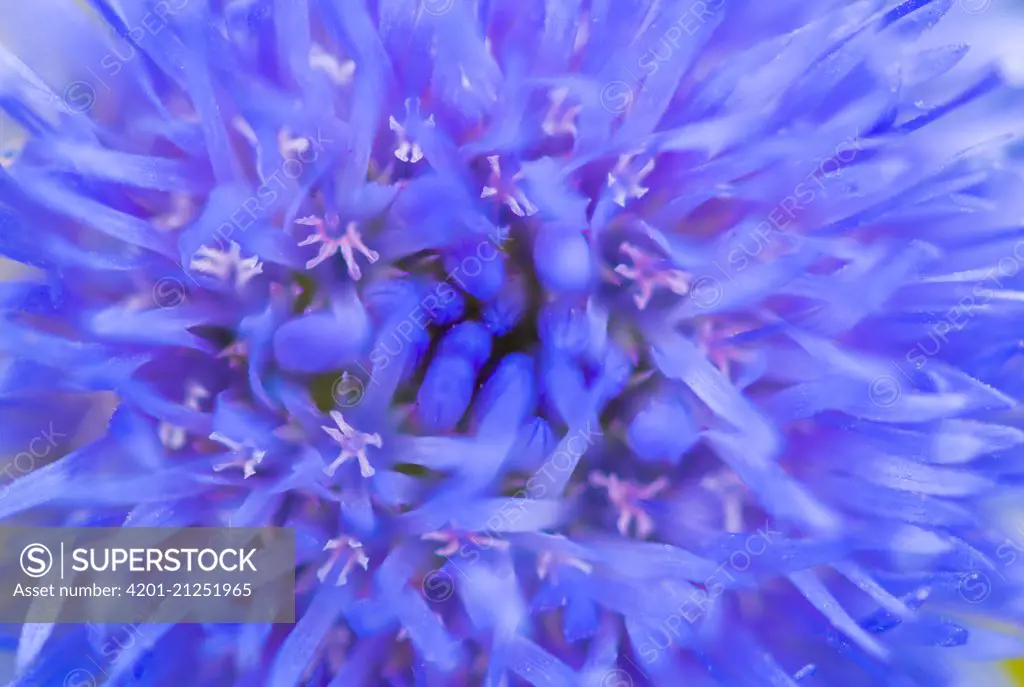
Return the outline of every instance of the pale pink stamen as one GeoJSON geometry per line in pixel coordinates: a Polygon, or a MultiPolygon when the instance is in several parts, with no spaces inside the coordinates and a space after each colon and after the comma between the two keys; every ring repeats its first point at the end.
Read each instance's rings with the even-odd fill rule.
{"type": "Polygon", "coordinates": [[[422,540],[442,542],[444,545],[434,550],[435,554],[442,557],[447,557],[457,552],[459,547],[459,539],[450,532],[442,531],[435,531],[421,535],[422,540]]]}
{"type": "Polygon", "coordinates": [[[551,105],[542,126],[543,131],[550,136],[561,134],[570,134],[575,136],[577,132],[575,120],[582,108],[580,105],[563,107],[569,95],[569,88],[556,88],[549,93],[549,100],[551,105]]]}
{"type": "Polygon", "coordinates": [[[153,218],[152,223],[159,231],[168,231],[180,228],[184,226],[191,220],[195,213],[195,204],[193,200],[190,196],[182,194],[172,194],[171,199],[171,208],[165,213],[153,218]]]}
{"type": "Polygon", "coordinates": [[[745,331],[743,327],[735,327],[727,328],[722,326],[712,318],[704,318],[698,326],[697,335],[697,346],[705,355],[723,374],[727,378],[731,378],[732,366],[733,362],[748,362],[751,358],[750,353],[728,342],[730,338],[745,331]]]}
{"type": "Polygon", "coordinates": [[[635,169],[633,161],[637,153],[621,155],[616,165],[608,175],[607,183],[613,194],[613,199],[620,207],[625,207],[627,201],[632,198],[639,199],[646,195],[650,188],[640,185],[644,178],[649,175],[655,165],[655,161],[652,159],[639,169],[635,169]]]}
{"type": "Polygon", "coordinates": [[[314,227],[314,232],[297,245],[301,247],[318,243],[322,244],[316,257],[306,263],[306,269],[312,269],[340,251],[347,266],[349,276],[356,281],[361,279],[361,270],[355,259],[355,251],[359,252],[372,264],[378,261],[380,256],[377,252],[370,249],[364,244],[356,222],[349,222],[342,236],[336,238],[329,233],[337,230],[340,220],[336,215],[328,215],[326,221],[318,216],[310,216],[298,219],[294,223],[314,227]]]}
{"type": "Polygon", "coordinates": [[[561,566],[572,567],[577,569],[586,574],[590,574],[593,569],[592,565],[584,561],[574,557],[563,553],[546,551],[539,556],[537,567],[538,576],[542,579],[546,579],[553,569],[561,566]]]}
{"type": "Polygon", "coordinates": [[[287,158],[293,153],[297,155],[305,152],[310,148],[311,144],[310,140],[305,137],[298,137],[292,136],[290,131],[286,128],[279,131],[277,139],[279,152],[283,157],[287,158]]]}
{"type": "Polygon", "coordinates": [[[339,61],[329,52],[317,43],[313,43],[310,50],[309,61],[310,67],[325,72],[333,83],[340,86],[350,84],[356,70],[356,64],[353,60],[339,61]]]}
{"type": "Polygon", "coordinates": [[[249,351],[248,342],[240,339],[228,345],[218,353],[217,357],[227,359],[230,367],[235,368],[240,366],[245,358],[249,355],[249,351]]]}
{"type": "Polygon", "coordinates": [[[738,533],[744,531],[743,524],[743,504],[746,493],[746,486],[732,470],[724,470],[720,472],[705,476],[700,483],[701,487],[719,495],[722,500],[724,515],[724,523],[726,531],[732,533],[738,533]]]}
{"type": "Polygon", "coordinates": [[[636,537],[643,540],[653,532],[654,526],[653,521],[642,506],[641,502],[651,499],[666,488],[669,483],[665,477],[661,477],[647,485],[639,485],[630,481],[620,480],[616,474],[591,473],[590,484],[606,489],[608,496],[608,501],[620,512],[616,527],[621,534],[628,536],[631,525],[635,522],[636,537]]]}
{"type": "MultiPolygon", "coordinates": [[[[187,438],[187,431],[183,428],[164,421],[158,426],[158,436],[163,446],[173,450],[179,449],[184,445],[187,438]]],[[[202,401],[210,397],[210,393],[205,387],[193,381],[187,384],[184,397],[184,405],[191,410],[201,410],[202,401]]]]}
{"type": "MultiPolygon", "coordinates": [[[[407,125],[410,119],[419,116],[419,102],[410,98],[405,101],[406,117],[406,125],[401,124],[393,115],[389,120],[389,127],[396,135],[397,146],[394,152],[395,157],[401,161],[414,164],[424,158],[423,152],[418,143],[410,139],[407,132],[407,125]]],[[[435,127],[434,117],[432,113],[426,120],[422,120],[422,126],[435,127]]]]}
{"type": "Polygon", "coordinates": [[[509,548],[509,542],[472,533],[457,533],[450,530],[438,530],[421,535],[421,540],[441,542],[443,545],[433,551],[436,555],[447,558],[458,552],[461,544],[464,540],[480,548],[487,549],[495,548],[504,550],[509,548]]]}
{"type": "Polygon", "coordinates": [[[362,543],[350,537],[342,536],[327,542],[322,550],[331,552],[326,563],[318,569],[317,576],[322,583],[345,552],[348,551],[349,555],[335,583],[336,586],[341,586],[347,583],[348,575],[357,565],[366,570],[369,563],[369,559],[364,552],[362,543]]]}
{"type": "Polygon", "coordinates": [[[360,432],[345,422],[342,414],[337,411],[331,411],[330,416],[338,427],[322,426],[323,430],[341,446],[340,454],[331,464],[324,468],[324,472],[329,476],[333,476],[339,466],[352,458],[356,458],[360,466],[360,473],[365,479],[372,476],[376,473],[367,456],[367,447],[372,446],[380,449],[382,445],[382,439],[378,433],[371,434],[360,432]]]}
{"type": "Polygon", "coordinates": [[[248,479],[256,473],[256,466],[260,465],[265,457],[266,452],[255,447],[249,441],[237,442],[218,432],[209,435],[210,439],[226,446],[235,454],[248,454],[248,458],[239,458],[235,460],[215,465],[212,470],[219,472],[229,468],[238,467],[242,468],[244,479],[248,479]]]}
{"type": "Polygon", "coordinates": [[[502,179],[499,158],[496,154],[487,158],[491,172],[488,184],[483,188],[480,198],[496,197],[501,202],[507,205],[515,215],[522,217],[535,214],[538,209],[514,183],[523,178],[522,172],[515,173],[508,182],[502,179]]]}
{"type": "Polygon", "coordinates": [[[204,245],[200,247],[192,257],[189,267],[196,272],[207,275],[225,282],[232,281],[236,291],[241,291],[253,278],[262,273],[263,265],[257,256],[242,258],[241,247],[237,242],[231,241],[227,251],[209,247],[204,245]]]}
{"type": "Polygon", "coordinates": [[[620,264],[614,269],[615,273],[634,282],[637,289],[634,300],[638,308],[642,310],[648,305],[656,288],[665,288],[679,295],[684,295],[689,292],[690,276],[684,271],[672,268],[666,268],[664,259],[654,257],[628,242],[623,242],[620,246],[620,251],[632,260],[632,265],[620,264]]]}

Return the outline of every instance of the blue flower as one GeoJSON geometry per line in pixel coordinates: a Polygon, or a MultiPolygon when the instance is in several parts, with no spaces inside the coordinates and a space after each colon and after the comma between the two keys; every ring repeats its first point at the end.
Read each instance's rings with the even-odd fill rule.
{"type": "Polygon", "coordinates": [[[113,685],[529,685],[950,686],[964,663],[1020,654],[1021,591],[1020,547],[991,504],[1017,493],[1024,431],[1015,403],[1021,393],[1022,183],[1012,122],[1021,102],[995,66],[970,63],[966,43],[929,44],[933,26],[952,34],[979,3],[948,0],[540,2],[268,0],[46,3],[14,21],[24,44],[3,53],[0,105],[23,145],[0,154],[0,253],[19,269],[0,285],[0,450],[11,458],[0,487],[0,517],[12,525],[287,526],[296,532],[296,625],[164,625],[111,653],[112,629],[27,625],[2,632],[20,686],[86,684],[82,656],[113,685]],[[56,46],[74,59],[62,81],[42,59],[56,46]]]}

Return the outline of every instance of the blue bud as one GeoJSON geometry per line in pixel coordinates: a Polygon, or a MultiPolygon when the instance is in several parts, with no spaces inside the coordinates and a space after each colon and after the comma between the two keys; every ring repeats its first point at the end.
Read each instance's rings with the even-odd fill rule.
{"type": "Polygon", "coordinates": [[[526,470],[532,470],[540,466],[557,444],[557,437],[547,421],[540,417],[533,417],[524,424],[518,433],[515,443],[509,453],[510,468],[526,470]]]}
{"type": "Polygon", "coordinates": [[[525,354],[516,353],[506,356],[485,384],[474,406],[474,413],[480,434],[498,434],[510,432],[516,432],[526,417],[533,413],[536,403],[536,393],[534,380],[535,370],[534,360],[525,354]]]}
{"type": "Polygon", "coordinates": [[[330,312],[318,312],[300,316],[283,324],[274,335],[273,343],[276,360],[286,370],[309,373],[323,372],[337,369],[359,357],[365,350],[371,334],[371,323],[365,310],[356,298],[336,300],[330,312]]]}
{"type": "Polygon", "coordinates": [[[420,306],[430,320],[435,324],[443,327],[458,321],[464,316],[466,302],[462,292],[458,290],[452,281],[429,281],[425,287],[420,306]]]}
{"type": "Polygon", "coordinates": [[[540,367],[545,397],[548,404],[552,405],[564,423],[571,425],[581,420],[581,413],[586,412],[588,405],[588,400],[586,379],[578,366],[567,356],[556,351],[545,350],[540,367]]]}
{"type": "Polygon", "coordinates": [[[659,396],[651,398],[632,420],[627,431],[627,442],[632,451],[643,460],[652,462],[663,461],[675,464],[679,462],[684,453],[698,441],[697,429],[688,409],[678,400],[659,396]]]}
{"type": "Polygon", "coordinates": [[[502,336],[506,334],[517,326],[525,313],[528,306],[528,297],[525,280],[519,275],[515,275],[507,280],[505,287],[495,300],[486,307],[482,314],[482,318],[488,330],[496,336],[502,336]]]}
{"type": "Polygon", "coordinates": [[[564,228],[557,225],[544,225],[538,232],[534,245],[533,256],[537,274],[543,286],[550,291],[566,293],[582,293],[588,290],[593,280],[594,274],[590,248],[586,240],[578,230],[564,228]]]}
{"type": "Polygon", "coordinates": [[[474,370],[479,370],[491,354],[491,336],[485,327],[476,322],[469,321],[459,324],[446,334],[439,346],[438,357],[463,357],[469,360],[474,370]]]}
{"type": "Polygon", "coordinates": [[[538,316],[538,326],[540,339],[547,347],[573,356],[585,354],[589,350],[590,329],[584,308],[566,297],[551,302],[544,306],[538,316]]]}
{"type": "Polygon", "coordinates": [[[462,247],[452,251],[444,258],[444,266],[447,273],[446,280],[457,285],[466,292],[483,302],[488,302],[497,296],[505,283],[505,272],[503,256],[493,242],[486,237],[475,242],[466,244],[462,247]]]}
{"type": "Polygon", "coordinates": [[[435,359],[431,364],[419,389],[417,397],[418,416],[427,432],[445,432],[453,430],[467,409],[472,397],[477,371],[468,359],[458,356],[443,356],[435,359]]]}
{"type": "Polygon", "coordinates": [[[436,357],[429,367],[419,391],[417,399],[419,408],[418,415],[426,430],[440,432],[453,430],[465,412],[472,398],[477,374],[491,353],[491,334],[477,322],[465,322],[453,328],[440,343],[436,357]]]}

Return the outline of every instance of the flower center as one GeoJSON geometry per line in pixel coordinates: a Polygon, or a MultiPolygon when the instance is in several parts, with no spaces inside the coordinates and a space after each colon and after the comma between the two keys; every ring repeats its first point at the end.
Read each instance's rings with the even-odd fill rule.
{"type": "Polygon", "coordinates": [[[359,252],[372,264],[379,260],[379,254],[366,246],[354,221],[348,223],[343,234],[337,236],[337,230],[341,222],[337,215],[329,214],[326,219],[316,216],[309,216],[295,220],[295,223],[313,227],[315,231],[297,245],[301,247],[321,243],[318,255],[306,263],[306,269],[312,269],[340,251],[345,262],[349,276],[355,281],[361,280],[361,270],[355,258],[355,251],[359,252]]]}
{"type": "Polygon", "coordinates": [[[235,454],[248,455],[228,462],[218,464],[213,467],[214,472],[220,472],[228,468],[239,467],[243,469],[244,480],[255,474],[255,467],[261,464],[267,452],[253,446],[250,441],[237,442],[218,432],[209,435],[210,439],[227,447],[235,454]]]}
{"type": "Polygon", "coordinates": [[[242,258],[240,245],[232,240],[228,252],[202,245],[193,256],[189,266],[192,270],[215,278],[225,282],[229,281],[233,276],[233,285],[236,291],[241,291],[250,280],[263,272],[263,266],[257,256],[242,258]]]}
{"type": "Polygon", "coordinates": [[[629,257],[633,265],[620,264],[614,268],[614,273],[634,282],[637,291],[634,295],[634,301],[639,309],[643,310],[649,303],[656,289],[664,288],[678,295],[686,295],[689,291],[690,277],[686,272],[671,267],[665,259],[655,257],[630,243],[624,241],[620,246],[620,252],[629,257]]]}
{"type": "Polygon", "coordinates": [[[698,326],[695,338],[699,349],[723,374],[727,378],[731,378],[732,364],[736,362],[748,362],[752,359],[749,352],[729,342],[731,338],[748,330],[744,326],[736,325],[729,326],[719,320],[709,317],[701,320],[698,326]]]}
{"type": "Polygon", "coordinates": [[[370,445],[380,449],[383,441],[378,433],[371,434],[360,432],[345,422],[342,413],[333,410],[330,414],[337,427],[322,426],[323,430],[342,447],[338,457],[323,470],[329,476],[333,476],[339,466],[354,457],[359,461],[361,475],[365,478],[372,477],[376,473],[367,456],[367,449],[370,445]]]}
{"type": "Polygon", "coordinates": [[[522,178],[522,172],[518,172],[506,181],[502,177],[498,155],[486,157],[491,170],[488,184],[482,190],[480,198],[495,197],[501,202],[507,205],[515,215],[521,217],[533,215],[538,209],[514,183],[522,178]]]}
{"type": "Polygon", "coordinates": [[[635,522],[636,538],[643,539],[652,533],[654,528],[653,521],[642,506],[642,502],[650,499],[668,487],[668,481],[664,476],[647,485],[640,485],[632,481],[622,480],[615,474],[591,473],[589,480],[592,485],[603,488],[607,491],[609,501],[618,511],[617,530],[627,537],[631,526],[635,522]]]}

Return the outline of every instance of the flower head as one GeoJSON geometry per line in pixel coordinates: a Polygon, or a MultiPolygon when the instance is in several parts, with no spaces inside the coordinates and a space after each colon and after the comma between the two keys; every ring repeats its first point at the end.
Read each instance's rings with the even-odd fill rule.
{"type": "MultiPolygon", "coordinates": [[[[497,2],[383,0],[69,3],[46,0],[23,7],[73,61],[68,84],[58,81],[29,41],[0,61],[0,105],[25,144],[0,156],[0,252],[21,270],[1,286],[0,452],[18,457],[51,421],[65,434],[5,485],[0,514],[7,522],[282,525],[296,532],[296,625],[160,626],[133,660],[100,660],[107,684],[271,685],[796,685],[933,687],[950,684],[965,659],[1024,653],[1016,636],[1023,577],[1018,534],[1005,534],[990,504],[1018,493],[1024,283],[1017,95],[996,68],[964,60],[966,44],[930,44],[933,27],[955,34],[975,2],[944,0],[497,2]]],[[[75,628],[25,626],[16,640],[17,685],[63,685],[93,641],[75,628]]]]}

